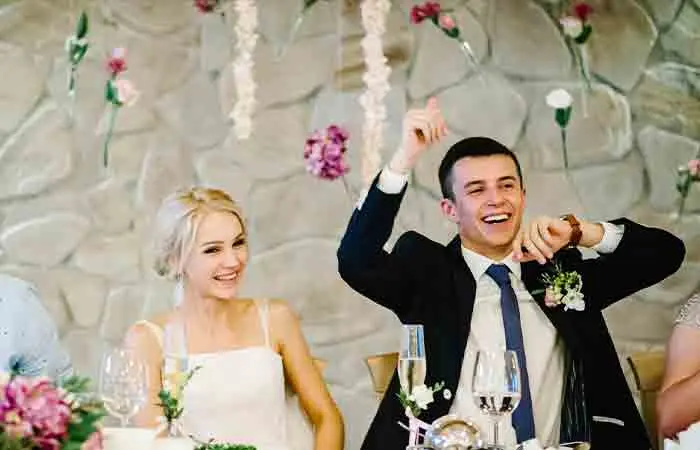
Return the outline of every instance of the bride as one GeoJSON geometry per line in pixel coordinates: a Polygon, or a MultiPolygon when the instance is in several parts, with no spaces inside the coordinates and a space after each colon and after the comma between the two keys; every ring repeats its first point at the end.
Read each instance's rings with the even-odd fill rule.
{"type": "Polygon", "coordinates": [[[279,300],[239,298],[238,291],[249,255],[246,227],[239,208],[225,192],[216,189],[194,188],[165,198],[156,218],[156,269],[159,274],[177,279],[178,307],[160,317],[136,323],[127,333],[127,342],[146,361],[149,377],[149,398],[137,417],[139,426],[156,427],[161,412],[157,395],[163,380],[164,342],[174,330],[179,333],[189,369],[199,366],[184,390],[182,425],[184,433],[202,441],[213,439],[219,442],[253,445],[259,450],[296,450],[286,434],[285,382],[297,393],[301,404],[313,427],[315,450],[339,450],[343,448],[343,426],[341,416],[312,360],[296,316],[287,304],[279,300]]]}

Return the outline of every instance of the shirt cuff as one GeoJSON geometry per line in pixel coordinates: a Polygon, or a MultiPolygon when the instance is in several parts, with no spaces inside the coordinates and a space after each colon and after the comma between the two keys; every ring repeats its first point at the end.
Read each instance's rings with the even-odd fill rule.
{"type": "Polygon", "coordinates": [[[377,187],[383,192],[387,194],[399,194],[408,181],[409,175],[407,174],[401,174],[392,170],[386,165],[381,172],[378,180],[377,187]]]}
{"type": "Polygon", "coordinates": [[[624,234],[624,225],[617,225],[607,222],[600,222],[604,229],[603,237],[599,243],[592,247],[592,249],[601,254],[613,253],[617,248],[624,234]]]}
{"type": "MultiPolygon", "coordinates": [[[[408,180],[409,175],[404,175],[391,170],[386,165],[381,172],[377,184],[378,189],[386,194],[397,194],[401,192],[408,180]]],[[[356,204],[357,210],[361,209],[368,193],[368,189],[363,189],[356,204]]]]}

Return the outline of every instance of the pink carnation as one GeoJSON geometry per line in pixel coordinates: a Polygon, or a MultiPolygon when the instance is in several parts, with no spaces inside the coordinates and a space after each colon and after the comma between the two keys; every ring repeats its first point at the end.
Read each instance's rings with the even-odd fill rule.
{"type": "Polygon", "coordinates": [[[37,447],[47,450],[59,450],[62,441],[67,435],[67,430],[72,414],[70,406],[63,398],[63,392],[55,387],[48,378],[32,378],[15,377],[4,387],[0,401],[0,421],[7,433],[16,437],[29,438],[37,447]]]}
{"type": "Polygon", "coordinates": [[[585,23],[590,15],[593,11],[592,6],[585,2],[579,2],[574,5],[573,11],[575,16],[585,23]]]}
{"type": "Polygon", "coordinates": [[[456,27],[456,23],[452,17],[450,15],[444,14],[439,17],[439,23],[440,27],[446,30],[452,30],[456,27]]]}
{"type": "Polygon", "coordinates": [[[212,12],[215,8],[217,6],[218,2],[217,0],[195,0],[194,3],[195,7],[202,13],[207,13],[212,12]]]}
{"type": "Polygon", "coordinates": [[[689,174],[693,177],[699,177],[700,175],[700,159],[693,159],[688,162],[687,166],[689,171],[689,174]]]}
{"type": "Polygon", "coordinates": [[[304,151],[304,157],[306,161],[306,168],[308,172],[320,178],[330,180],[334,180],[344,175],[349,171],[349,167],[343,158],[346,151],[346,142],[349,137],[348,132],[344,129],[336,125],[330,125],[323,134],[319,131],[315,131],[306,141],[304,151]]]}
{"type": "Polygon", "coordinates": [[[411,10],[411,23],[415,24],[419,24],[424,20],[428,18],[432,20],[436,20],[440,14],[441,10],[441,5],[437,2],[427,1],[421,5],[415,5],[411,10]]]}
{"type": "Polygon", "coordinates": [[[126,51],[122,48],[115,48],[107,62],[107,70],[114,76],[118,75],[126,70],[127,68],[125,56],[126,56],[126,51]]]}

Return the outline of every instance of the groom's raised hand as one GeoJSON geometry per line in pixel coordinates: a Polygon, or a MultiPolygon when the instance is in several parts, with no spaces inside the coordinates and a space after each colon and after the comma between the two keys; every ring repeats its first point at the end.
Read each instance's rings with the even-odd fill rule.
{"type": "Polygon", "coordinates": [[[409,110],[404,117],[402,135],[402,143],[390,161],[389,167],[392,171],[406,175],[415,165],[425,151],[433,144],[439,141],[447,134],[447,128],[437,103],[437,99],[433,97],[427,101],[426,108],[409,110]]]}

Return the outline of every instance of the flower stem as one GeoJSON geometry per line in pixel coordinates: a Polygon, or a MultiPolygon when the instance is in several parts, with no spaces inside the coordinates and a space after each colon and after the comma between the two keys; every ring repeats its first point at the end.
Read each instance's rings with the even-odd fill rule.
{"type": "Polygon", "coordinates": [[[590,74],[587,61],[588,59],[585,44],[581,44],[579,45],[575,45],[574,52],[578,65],[581,82],[581,92],[582,108],[584,117],[588,117],[588,95],[592,90],[592,86],[590,78],[590,74]]]}
{"type": "Polygon", "coordinates": [[[297,35],[306,14],[309,8],[305,7],[297,14],[294,24],[291,29],[287,39],[283,44],[281,48],[280,47],[276,53],[276,60],[281,60],[284,56],[289,47],[293,42],[297,35]]]}
{"type": "Polygon", "coordinates": [[[344,175],[340,177],[341,179],[346,193],[352,204],[353,201],[354,203],[355,195],[345,176],[344,175]]]}
{"type": "Polygon", "coordinates": [[[478,59],[477,59],[475,54],[469,43],[466,41],[461,41],[459,46],[462,53],[467,57],[468,64],[472,66],[483,84],[486,83],[485,82],[478,59]]]}
{"type": "Polygon", "coordinates": [[[567,141],[567,137],[566,128],[564,127],[560,127],[561,138],[562,142],[563,157],[564,163],[564,169],[568,171],[569,167],[568,154],[567,141]]]}
{"type": "Polygon", "coordinates": [[[103,147],[103,163],[104,167],[108,167],[108,147],[112,137],[113,130],[115,123],[116,117],[119,107],[119,106],[113,104],[110,114],[108,127],[103,147]]]}

